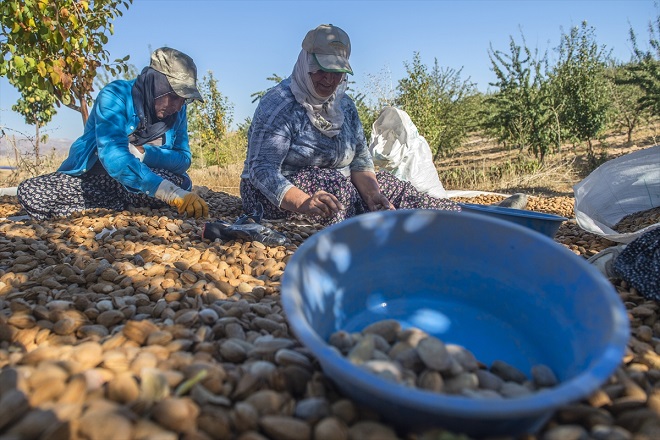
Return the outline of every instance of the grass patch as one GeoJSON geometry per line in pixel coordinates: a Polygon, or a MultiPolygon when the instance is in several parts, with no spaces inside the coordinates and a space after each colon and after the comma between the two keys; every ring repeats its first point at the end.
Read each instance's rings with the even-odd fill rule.
{"type": "Polygon", "coordinates": [[[495,163],[487,159],[482,159],[477,162],[468,162],[439,172],[440,181],[447,190],[467,190],[501,192],[519,191],[524,189],[545,188],[550,192],[564,192],[577,181],[577,177],[574,167],[574,158],[551,158],[540,164],[536,159],[523,156],[517,156],[513,158],[508,158],[495,163]]]}
{"type": "Polygon", "coordinates": [[[213,166],[202,168],[193,168],[189,170],[189,174],[194,184],[201,186],[205,186],[215,191],[221,191],[233,195],[239,196],[240,175],[243,167],[243,162],[221,166],[213,166]]]}

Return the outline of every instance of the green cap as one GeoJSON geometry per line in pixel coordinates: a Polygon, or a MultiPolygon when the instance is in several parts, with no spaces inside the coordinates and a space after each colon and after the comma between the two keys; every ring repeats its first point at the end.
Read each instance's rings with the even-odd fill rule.
{"type": "Polygon", "coordinates": [[[175,49],[167,47],[157,49],[152,53],[150,67],[166,76],[171,87],[178,96],[188,99],[195,99],[204,102],[196,84],[197,78],[197,68],[191,57],[175,49]]]}
{"type": "Polygon", "coordinates": [[[313,55],[320,66],[322,70],[330,72],[340,72],[353,74],[349,61],[351,50],[350,40],[346,32],[339,28],[330,24],[324,24],[308,32],[302,44],[302,48],[313,55]]]}

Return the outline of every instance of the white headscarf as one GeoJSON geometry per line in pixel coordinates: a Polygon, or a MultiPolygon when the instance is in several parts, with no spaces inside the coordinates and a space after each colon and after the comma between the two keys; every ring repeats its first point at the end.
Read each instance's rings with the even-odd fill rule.
{"type": "Polygon", "coordinates": [[[320,70],[320,66],[307,51],[301,50],[291,77],[291,89],[296,101],[300,103],[305,109],[308,116],[312,124],[328,137],[335,137],[340,131],[344,121],[344,116],[340,104],[347,87],[346,74],[344,74],[335,92],[330,97],[322,97],[315,91],[313,83],[309,74],[320,70]]]}

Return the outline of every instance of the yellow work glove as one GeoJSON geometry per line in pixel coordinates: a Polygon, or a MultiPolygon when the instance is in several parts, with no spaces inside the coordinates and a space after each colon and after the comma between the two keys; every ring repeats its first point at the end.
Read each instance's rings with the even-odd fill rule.
{"type": "Polygon", "coordinates": [[[196,194],[189,191],[183,198],[176,197],[171,203],[171,206],[176,207],[179,213],[183,215],[184,213],[189,217],[199,218],[208,216],[208,205],[203,199],[196,194]]]}
{"type": "Polygon", "coordinates": [[[155,197],[176,208],[179,214],[185,214],[189,217],[199,218],[208,216],[208,205],[203,199],[196,194],[185,190],[175,185],[171,182],[167,180],[163,180],[156,192],[155,197]]]}

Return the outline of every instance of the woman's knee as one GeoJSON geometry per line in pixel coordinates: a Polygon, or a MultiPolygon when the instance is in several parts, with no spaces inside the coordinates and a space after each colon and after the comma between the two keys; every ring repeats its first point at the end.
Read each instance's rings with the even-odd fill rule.
{"type": "Polygon", "coordinates": [[[39,187],[37,180],[39,178],[30,178],[23,181],[18,184],[16,193],[19,203],[24,206],[30,203],[30,201],[35,192],[35,188],[39,187]]]}

